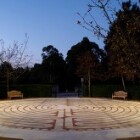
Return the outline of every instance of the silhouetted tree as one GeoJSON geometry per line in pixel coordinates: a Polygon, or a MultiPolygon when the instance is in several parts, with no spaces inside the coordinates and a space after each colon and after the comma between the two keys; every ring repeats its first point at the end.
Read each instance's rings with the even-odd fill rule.
{"type": "MultiPolygon", "coordinates": [[[[18,84],[31,84],[32,82],[32,71],[31,73],[32,68],[28,67],[24,68],[18,68],[16,71],[15,69],[16,73],[16,74],[21,73],[22,70],[23,74],[21,75],[20,76],[16,81],[18,84]]],[[[36,75],[33,76],[36,77],[37,77],[37,73],[36,75]]]]}
{"type": "MultiPolygon", "coordinates": [[[[116,14],[119,8],[120,10],[122,5],[122,4],[120,0],[89,0],[89,5],[88,3],[87,7],[88,5],[87,10],[84,14],[82,14],[78,12],[77,14],[78,14],[80,18],[77,22],[77,24],[90,31],[96,36],[99,38],[106,38],[106,36],[109,30],[109,26],[111,26],[116,18],[117,18],[116,14]],[[100,13],[100,19],[97,15],[97,13],[100,13]]],[[[139,4],[140,4],[140,2],[139,0],[135,0],[135,4],[136,3],[139,4]]],[[[134,1],[130,0],[128,1],[132,2],[130,1],[134,2],[134,1]]]]}
{"type": "Polygon", "coordinates": [[[6,79],[7,83],[7,92],[9,89],[9,80],[13,78],[16,79],[24,72],[20,69],[19,71],[19,68],[25,67],[29,64],[31,57],[25,54],[25,51],[27,46],[28,38],[26,38],[25,42],[22,44],[17,43],[19,42],[14,42],[13,46],[10,46],[6,48],[4,45],[4,41],[2,39],[1,42],[0,59],[0,64],[4,66],[5,68],[5,70],[3,74],[4,74],[7,80],[6,79]],[[17,72],[19,73],[16,73],[17,72]]]}
{"type": "MultiPolygon", "coordinates": [[[[84,37],[82,41],[75,45],[68,51],[66,60],[67,66],[68,77],[67,78],[68,83],[67,83],[71,88],[77,86],[77,83],[80,83],[79,75],[80,75],[79,73],[77,77],[77,75],[76,72],[79,66],[79,64],[80,60],[77,61],[78,57],[80,59],[81,57],[79,56],[83,56],[83,58],[85,54],[86,56],[85,52],[91,52],[91,51],[95,53],[93,54],[96,54],[98,60],[101,61],[102,61],[102,57],[104,53],[103,54],[103,50],[100,49],[96,43],[92,42],[91,43],[87,37],[84,37]]],[[[82,74],[81,76],[83,76],[82,74]]]]}
{"type": "Polygon", "coordinates": [[[39,64],[35,63],[33,68],[31,68],[31,75],[30,79],[31,83],[36,84],[44,84],[46,81],[46,72],[44,75],[44,72],[42,68],[42,64],[39,64]]]}
{"type": "Polygon", "coordinates": [[[0,67],[1,69],[0,70],[0,74],[4,76],[3,77],[6,81],[7,88],[7,92],[9,89],[9,82],[12,77],[13,77],[13,73],[14,71],[10,63],[6,62],[5,62],[3,63],[2,63],[0,67]]]}
{"type": "Polygon", "coordinates": [[[50,84],[51,83],[61,85],[63,85],[65,81],[65,72],[66,64],[63,58],[63,55],[61,53],[60,54],[58,50],[51,45],[48,46],[43,48],[42,51],[43,51],[42,56],[43,59],[42,64],[42,68],[46,74],[47,78],[50,84]]]}

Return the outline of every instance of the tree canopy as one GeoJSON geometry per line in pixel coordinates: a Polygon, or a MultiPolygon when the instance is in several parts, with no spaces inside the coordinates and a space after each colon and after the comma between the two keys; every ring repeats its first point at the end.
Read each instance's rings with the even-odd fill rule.
{"type": "MultiPolygon", "coordinates": [[[[66,60],[68,73],[69,84],[71,83],[75,85],[79,82],[80,83],[80,78],[84,77],[86,81],[87,79],[88,81],[88,70],[86,69],[91,69],[92,73],[93,73],[92,67],[96,61],[97,62],[101,62],[103,58],[104,54],[103,50],[99,48],[99,46],[94,42],[90,42],[88,38],[86,37],[84,37],[81,42],[77,43],[76,45],[72,46],[70,50],[68,51],[66,60]],[[85,67],[85,65],[87,66],[88,64],[88,67],[85,67]],[[92,54],[93,55],[88,55],[88,54],[92,54]],[[95,61],[93,61],[93,57],[95,61]],[[88,57],[92,56],[91,57],[91,58],[88,57]],[[92,62],[91,63],[91,64],[88,63],[92,62]],[[77,77],[81,77],[79,78],[77,77]]],[[[95,79],[95,74],[94,77],[95,79]]]]}
{"type": "Polygon", "coordinates": [[[49,46],[43,47],[42,52],[43,50],[42,57],[41,72],[42,78],[45,83],[58,84],[60,87],[61,88],[62,83],[66,82],[65,81],[64,78],[65,80],[65,62],[63,58],[63,55],[60,53],[59,52],[54,46],[50,45],[49,46]]]}
{"type": "Polygon", "coordinates": [[[122,9],[117,12],[116,14],[117,18],[116,19],[110,27],[110,31],[109,31],[107,36],[105,40],[105,44],[106,44],[105,48],[107,52],[110,62],[111,68],[112,66],[112,71],[114,71],[114,73],[121,76],[125,76],[125,77],[130,79],[134,79],[134,77],[140,75],[139,70],[140,72],[140,58],[139,60],[140,52],[140,9],[136,4],[132,5],[131,2],[132,1],[130,1],[122,3],[122,9]]]}

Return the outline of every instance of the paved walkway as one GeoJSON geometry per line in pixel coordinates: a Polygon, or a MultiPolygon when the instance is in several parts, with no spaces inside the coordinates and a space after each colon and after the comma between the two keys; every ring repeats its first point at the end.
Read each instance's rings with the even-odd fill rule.
{"type": "Polygon", "coordinates": [[[136,102],[128,101],[107,99],[89,98],[37,98],[35,99],[12,100],[4,101],[0,101],[0,136],[23,138],[25,140],[86,140],[115,140],[116,138],[125,137],[140,136],[140,102],[136,102]]]}
{"type": "Polygon", "coordinates": [[[82,97],[82,92],[76,93],[78,92],[59,92],[61,93],[57,93],[53,95],[53,97],[62,98],[70,98],[73,97],[71,98],[76,97],[82,97]]]}

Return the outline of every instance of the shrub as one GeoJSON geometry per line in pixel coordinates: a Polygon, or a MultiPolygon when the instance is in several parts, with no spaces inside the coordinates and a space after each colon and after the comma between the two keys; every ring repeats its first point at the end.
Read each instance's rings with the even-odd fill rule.
{"type": "MultiPolygon", "coordinates": [[[[13,85],[15,86],[11,86],[10,89],[11,90],[21,90],[19,91],[23,92],[25,98],[28,97],[51,97],[52,95],[52,86],[50,85],[13,85]]],[[[4,86],[0,86],[0,97],[1,99],[6,98],[7,98],[6,87],[7,86],[2,85],[4,86]]]]}
{"type": "MultiPolygon", "coordinates": [[[[101,97],[110,98],[112,97],[112,93],[115,91],[123,90],[122,86],[118,85],[95,85],[91,86],[91,96],[94,97],[101,97]]],[[[140,86],[131,85],[130,87],[130,85],[126,87],[128,94],[128,99],[137,100],[139,100],[140,98],[140,86]]],[[[88,97],[88,86],[84,86],[83,92],[84,91],[83,95],[84,97],[88,97]]]]}

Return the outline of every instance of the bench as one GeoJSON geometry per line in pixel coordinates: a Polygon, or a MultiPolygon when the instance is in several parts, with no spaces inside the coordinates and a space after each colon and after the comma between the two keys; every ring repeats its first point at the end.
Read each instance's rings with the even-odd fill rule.
{"type": "Polygon", "coordinates": [[[17,98],[22,98],[23,100],[23,93],[21,91],[13,90],[8,92],[8,98],[10,99],[15,98],[19,97],[17,98]]]}
{"type": "Polygon", "coordinates": [[[120,91],[115,91],[112,95],[112,99],[117,98],[123,98],[125,100],[126,99],[128,94],[126,93],[128,92],[120,91]]]}

